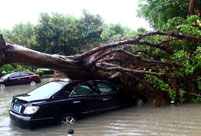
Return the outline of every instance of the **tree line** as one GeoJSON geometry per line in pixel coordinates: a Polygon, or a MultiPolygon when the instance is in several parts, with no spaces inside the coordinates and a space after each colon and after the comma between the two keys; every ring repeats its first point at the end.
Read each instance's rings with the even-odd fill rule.
{"type": "Polygon", "coordinates": [[[13,26],[12,30],[2,30],[0,31],[8,41],[24,46],[31,49],[46,53],[53,54],[73,55],[73,54],[82,52],[84,50],[89,48],[88,44],[92,46],[94,45],[106,42],[112,40],[117,40],[129,35],[135,32],[128,28],[124,27],[120,24],[105,24],[101,16],[91,14],[87,11],[83,9],[83,14],[80,18],[76,18],[72,16],[63,14],[55,13],[50,14],[46,13],[41,13],[39,17],[39,22],[35,25],[29,22],[25,24],[20,23],[13,26]]]}

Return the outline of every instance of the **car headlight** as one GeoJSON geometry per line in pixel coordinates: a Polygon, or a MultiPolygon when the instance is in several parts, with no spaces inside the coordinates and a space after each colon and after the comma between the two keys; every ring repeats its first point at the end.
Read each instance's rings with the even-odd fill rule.
{"type": "Polygon", "coordinates": [[[24,111],[24,114],[33,114],[37,112],[39,108],[39,106],[27,106],[24,111]]]}

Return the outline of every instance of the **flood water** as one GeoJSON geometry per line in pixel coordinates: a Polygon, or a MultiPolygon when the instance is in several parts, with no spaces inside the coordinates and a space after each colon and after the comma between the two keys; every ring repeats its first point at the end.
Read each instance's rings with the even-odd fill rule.
{"type": "Polygon", "coordinates": [[[0,136],[35,136],[33,135],[42,136],[67,136],[67,132],[69,128],[73,128],[75,132],[75,136],[201,136],[201,104],[191,104],[179,106],[170,105],[170,106],[159,107],[155,107],[147,104],[135,106],[106,113],[92,117],[86,118],[82,120],[77,121],[75,125],[71,126],[64,127],[54,126],[32,130],[28,130],[19,128],[10,124],[8,113],[12,96],[18,94],[25,93],[36,87],[41,84],[36,84],[35,86],[27,85],[15,86],[7,87],[0,91],[0,136]]]}

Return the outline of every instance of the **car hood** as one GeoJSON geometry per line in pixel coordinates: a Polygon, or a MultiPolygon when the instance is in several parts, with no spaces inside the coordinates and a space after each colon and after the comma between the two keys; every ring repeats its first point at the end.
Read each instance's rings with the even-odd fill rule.
{"type": "Polygon", "coordinates": [[[14,96],[14,98],[28,102],[42,101],[47,100],[43,98],[40,98],[26,94],[23,94],[21,95],[14,96]]]}

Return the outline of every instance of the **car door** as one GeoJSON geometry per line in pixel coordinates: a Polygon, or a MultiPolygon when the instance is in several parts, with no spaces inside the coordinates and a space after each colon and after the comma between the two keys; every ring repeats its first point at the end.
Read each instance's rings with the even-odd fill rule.
{"type": "Polygon", "coordinates": [[[98,95],[97,94],[96,90],[94,89],[92,84],[89,82],[84,82],[86,83],[82,83],[76,86],[74,90],[73,90],[69,96],[70,100],[71,99],[73,107],[80,110],[78,111],[82,114],[86,114],[94,112],[100,108],[98,106],[99,104],[97,100],[98,95]]]}
{"type": "Polygon", "coordinates": [[[16,72],[14,73],[10,76],[7,84],[12,85],[16,85],[20,84],[20,72],[16,72]]]}
{"type": "Polygon", "coordinates": [[[20,84],[27,84],[31,82],[31,75],[26,72],[21,72],[20,80],[20,84]]]}
{"type": "Polygon", "coordinates": [[[101,81],[96,81],[96,85],[99,91],[99,97],[101,98],[102,102],[102,110],[106,110],[119,107],[121,106],[121,104],[119,100],[120,100],[120,98],[118,94],[117,88],[111,84],[107,82],[101,81]]]}
{"type": "MultiPolygon", "coordinates": [[[[75,99],[69,98],[70,93],[71,93],[74,88],[75,84],[68,84],[55,94],[48,100],[48,108],[47,108],[54,116],[59,118],[63,115],[67,113],[77,114],[81,108],[74,107],[73,105],[73,101],[75,101],[75,99]]],[[[81,105],[80,107],[82,107],[81,105]]]]}

